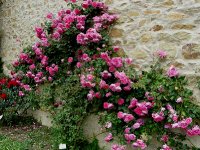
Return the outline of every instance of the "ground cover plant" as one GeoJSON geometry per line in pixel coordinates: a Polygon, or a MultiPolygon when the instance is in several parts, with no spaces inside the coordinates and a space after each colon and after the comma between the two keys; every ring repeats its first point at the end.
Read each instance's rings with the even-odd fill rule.
{"type": "Polygon", "coordinates": [[[33,119],[30,117],[20,117],[18,122],[10,125],[11,126],[6,126],[3,124],[1,124],[0,133],[0,148],[3,150],[34,150],[53,149],[53,141],[51,133],[51,129],[50,129],[46,127],[42,126],[33,119]]]}
{"type": "MultiPolygon", "coordinates": [[[[67,148],[72,150],[92,147],[99,150],[96,140],[92,144],[94,145],[89,144],[83,135],[81,126],[84,121],[85,117],[94,112],[98,114],[100,118],[100,122],[108,134],[105,138],[105,142],[112,142],[114,139],[118,141],[118,145],[113,143],[112,150],[125,150],[126,144],[130,144],[135,148],[145,149],[155,136],[163,145],[157,148],[162,150],[179,149],[197,149],[193,145],[183,144],[182,142],[192,136],[200,136],[200,130],[198,123],[200,116],[200,110],[198,105],[192,103],[192,91],[186,88],[187,80],[184,76],[181,76],[175,66],[168,66],[168,70],[162,69],[160,62],[167,57],[167,53],[162,50],[158,50],[155,56],[157,61],[152,62],[150,71],[136,71],[133,64],[134,60],[118,54],[122,49],[118,46],[112,44],[109,36],[109,32],[119,16],[108,12],[108,7],[102,2],[89,0],[83,1],[81,5],[76,4],[76,0],[71,0],[70,2],[66,1],[70,9],[62,9],[55,16],[51,13],[47,14],[47,20],[44,26],[35,28],[35,33],[39,40],[31,46],[24,49],[19,55],[19,59],[13,63],[13,71],[11,71],[12,79],[2,79],[1,102],[1,112],[7,116],[14,116],[28,108],[38,108],[47,110],[52,113],[54,121],[53,129],[54,131],[54,143],[56,148],[61,143],[65,143],[67,148]],[[174,129],[181,130],[181,133],[174,131],[174,129]]],[[[4,121],[8,122],[12,120],[7,117],[3,117],[4,121]]]]}

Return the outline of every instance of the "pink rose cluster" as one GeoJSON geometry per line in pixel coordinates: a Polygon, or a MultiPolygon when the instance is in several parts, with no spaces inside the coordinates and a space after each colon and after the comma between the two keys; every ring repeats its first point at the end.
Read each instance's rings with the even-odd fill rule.
{"type": "Polygon", "coordinates": [[[96,43],[98,43],[102,38],[101,34],[100,34],[95,30],[97,29],[91,28],[87,30],[86,34],[82,33],[78,34],[77,37],[77,43],[82,44],[80,45],[85,45],[91,42],[96,43]]]}
{"type": "Polygon", "coordinates": [[[112,133],[109,133],[105,138],[106,143],[107,142],[110,142],[113,138],[112,133]]]}
{"type": "Polygon", "coordinates": [[[170,77],[176,77],[180,74],[179,73],[176,68],[172,65],[169,69],[168,68],[167,75],[170,77]]]}
{"type": "Polygon", "coordinates": [[[93,75],[89,74],[87,76],[83,75],[82,74],[80,79],[81,81],[80,80],[82,87],[87,88],[85,87],[90,88],[91,88],[95,86],[95,83],[93,83],[94,77],[93,75]]]}
{"type": "Polygon", "coordinates": [[[118,19],[118,16],[116,14],[112,15],[108,14],[109,13],[104,13],[104,14],[100,16],[96,16],[93,18],[94,24],[94,28],[98,31],[102,28],[106,28],[111,24],[118,19]]]}
{"type": "Polygon", "coordinates": [[[199,136],[200,134],[200,127],[197,125],[194,126],[190,129],[187,130],[187,135],[190,136],[199,136]]]}
{"type": "Polygon", "coordinates": [[[140,139],[136,139],[138,140],[132,144],[134,146],[132,147],[144,149],[148,146],[144,143],[144,141],[140,139]]]}
{"type": "Polygon", "coordinates": [[[159,150],[172,150],[168,145],[164,144],[162,148],[159,150]]]}
{"type": "Polygon", "coordinates": [[[123,119],[124,122],[128,123],[135,119],[133,115],[132,114],[124,113],[120,111],[119,111],[117,115],[117,116],[119,119],[123,119]]]}
{"type": "Polygon", "coordinates": [[[184,119],[180,121],[179,121],[176,123],[172,124],[172,128],[179,128],[186,129],[192,122],[192,118],[187,118],[185,119],[184,119]]]}
{"type": "Polygon", "coordinates": [[[126,147],[122,145],[114,144],[113,144],[111,148],[111,150],[126,150],[126,147]]]}
{"type": "Polygon", "coordinates": [[[153,103],[149,102],[140,102],[142,103],[137,102],[136,105],[136,107],[133,111],[139,116],[145,116],[148,114],[149,108],[150,110],[153,106],[153,103]]]}
{"type": "Polygon", "coordinates": [[[108,7],[104,4],[106,3],[91,0],[86,0],[82,3],[82,7],[85,9],[86,9],[91,6],[91,7],[104,10],[107,10],[108,7]]]}
{"type": "Polygon", "coordinates": [[[160,122],[164,120],[165,118],[164,114],[165,108],[161,110],[161,111],[156,113],[152,113],[152,118],[153,118],[155,122],[160,122]]]}
{"type": "Polygon", "coordinates": [[[94,99],[95,98],[99,99],[100,97],[101,99],[101,95],[100,92],[96,92],[96,93],[92,90],[91,89],[87,95],[88,102],[89,101],[90,101],[94,99]]]}

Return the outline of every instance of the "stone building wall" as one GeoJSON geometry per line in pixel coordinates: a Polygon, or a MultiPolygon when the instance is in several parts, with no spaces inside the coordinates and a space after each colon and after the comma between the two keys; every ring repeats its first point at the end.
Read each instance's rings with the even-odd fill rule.
{"type": "MultiPolygon", "coordinates": [[[[110,33],[114,42],[122,47],[128,56],[133,58],[136,65],[140,70],[142,67],[147,68],[152,63],[154,51],[161,49],[167,51],[170,57],[168,59],[164,64],[169,67],[172,64],[178,67],[181,73],[182,74],[187,75],[190,81],[190,88],[194,89],[194,94],[199,102],[200,91],[196,87],[196,82],[199,77],[200,80],[200,0],[103,0],[110,6],[110,11],[119,14],[120,18],[110,33]]],[[[3,38],[1,42],[3,61],[5,62],[4,66],[5,72],[8,72],[7,65],[13,61],[22,49],[24,47],[28,46],[36,40],[34,34],[34,26],[44,23],[44,18],[48,12],[56,12],[62,8],[66,8],[66,3],[62,0],[1,0],[3,4],[0,9],[0,28],[3,32],[3,38]]]]}

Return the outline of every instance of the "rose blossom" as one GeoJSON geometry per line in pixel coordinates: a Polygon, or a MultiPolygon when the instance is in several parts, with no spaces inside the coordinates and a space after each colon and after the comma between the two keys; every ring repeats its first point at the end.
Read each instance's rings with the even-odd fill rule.
{"type": "Polygon", "coordinates": [[[134,119],[134,116],[131,114],[125,114],[123,118],[124,120],[124,122],[128,123],[134,119]]]}
{"type": "Polygon", "coordinates": [[[182,103],[183,101],[181,97],[180,97],[175,101],[178,103],[182,103]]]}
{"type": "Polygon", "coordinates": [[[177,77],[179,74],[176,68],[172,65],[171,66],[167,72],[167,75],[170,77],[177,77]]]}
{"type": "Polygon", "coordinates": [[[152,118],[153,118],[155,122],[162,122],[160,121],[164,120],[164,113],[162,112],[158,113],[152,113],[152,118]]]}
{"type": "Polygon", "coordinates": [[[78,61],[76,65],[78,67],[76,68],[81,68],[82,66],[83,65],[79,62],[78,61]]]}
{"type": "Polygon", "coordinates": [[[168,135],[163,135],[161,139],[161,141],[165,142],[166,143],[169,139],[168,135]]]}
{"type": "Polygon", "coordinates": [[[125,134],[129,134],[131,129],[132,128],[125,128],[125,131],[124,129],[125,134]]]}
{"type": "Polygon", "coordinates": [[[163,145],[162,149],[159,150],[172,150],[169,146],[165,144],[166,145],[163,145]]]}
{"type": "Polygon", "coordinates": [[[105,127],[105,128],[109,129],[107,128],[112,128],[112,123],[110,122],[106,122],[105,127]]]}
{"type": "Polygon", "coordinates": [[[130,101],[130,105],[127,107],[130,109],[134,108],[134,106],[135,108],[138,101],[136,98],[134,98],[130,101]]]}
{"type": "Polygon", "coordinates": [[[114,106],[112,103],[104,102],[103,105],[104,109],[112,109],[114,106]]]}
{"type": "Polygon", "coordinates": [[[192,129],[188,129],[187,131],[187,135],[190,136],[195,136],[200,135],[200,129],[198,125],[195,125],[195,127],[194,125],[192,129]]]}
{"type": "Polygon", "coordinates": [[[114,67],[119,68],[123,66],[123,62],[121,57],[116,57],[112,58],[110,62],[114,67]]]}
{"type": "Polygon", "coordinates": [[[140,128],[141,125],[139,125],[141,124],[136,122],[132,127],[132,128],[136,129],[140,128]]]}
{"type": "Polygon", "coordinates": [[[68,63],[72,63],[73,61],[73,57],[69,57],[68,59],[68,63]]]}
{"type": "Polygon", "coordinates": [[[19,95],[20,97],[24,96],[24,93],[21,91],[19,91],[19,95]]]}
{"type": "Polygon", "coordinates": [[[113,144],[111,150],[125,150],[125,146],[121,145],[114,144],[114,146],[113,144]]]}
{"type": "Polygon", "coordinates": [[[118,99],[118,105],[120,105],[120,106],[124,104],[124,100],[125,99],[122,98],[118,99]]]}
{"type": "Polygon", "coordinates": [[[107,94],[106,92],[106,97],[109,97],[113,95],[111,94],[113,93],[109,92],[107,94]]]}
{"type": "Polygon", "coordinates": [[[129,143],[137,138],[136,137],[134,134],[124,134],[124,136],[128,143],[129,143]]]}
{"type": "Polygon", "coordinates": [[[136,139],[138,140],[132,144],[132,146],[137,148],[140,147],[141,149],[145,149],[147,146],[144,142],[144,141],[140,139],[136,139]]]}
{"type": "Polygon", "coordinates": [[[124,113],[120,111],[119,113],[118,111],[117,117],[120,119],[124,118],[125,114],[126,113],[124,113]]]}
{"type": "Polygon", "coordinates": [[[113,48],[114,52],[115,52],[119,51],[120,47],[118,46],[113,46],[113,48]]]}
{"type": "Polygon", "coordinates": [[[105,138],[104,140],[107,142],[111,141],[113,138],[112,133],[109,133],[105,138]]]}
{"type": "Polygon", "coordinates": [[[167,56],[167,52],[162,50],[158,50],[157,53],[158,56],[162,59],[163,59],[167,56]]]}

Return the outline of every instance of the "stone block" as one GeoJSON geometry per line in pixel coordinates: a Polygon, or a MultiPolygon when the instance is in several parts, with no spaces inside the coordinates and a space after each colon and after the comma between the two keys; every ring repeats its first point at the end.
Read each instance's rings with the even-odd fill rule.
{"type": "Polygon", "coordinates": [[[187,44],[182,47],[182,54],[185,59],[200,59],[200,44],[192,43],[188,43],[190,44],[187,44]]]}
{"type": "Polygon", "coordinates": [[[181,20],[189,16],[185,15],[187,14],[176,12],[172,12],[170,13],[169,13],[167,17],[169,18],[167,19],[174,20],[181,20]]]}
{"type": "Polygon", "coordinates": [[[113,28],[111,31],[110,36],[115,38],[119,38],[123,36],[123,32],[125,32],[121,29],[113,28]]]}
{"type": "Polygon", "coordinates": [[[195,25],[191,24],[176,24],[172,25],[171,29],[176,29],[180,30],[181,29],[190,30],[196,27],[195,25]]]}
{"type": "Polygon", "coordinates": [[[149,30],[154,31],[159,31],[163,29],[163,26],[161,25],[155,25],[149,30]]]}

